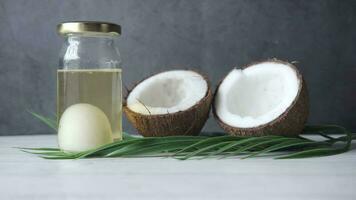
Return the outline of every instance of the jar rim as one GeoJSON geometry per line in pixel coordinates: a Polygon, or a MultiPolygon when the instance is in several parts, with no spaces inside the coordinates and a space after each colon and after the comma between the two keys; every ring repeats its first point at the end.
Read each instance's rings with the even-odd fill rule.
{"type": "Polygon", "coordinates": [[[57,25],[57,31],[60,35],[64,35],[65,36],[69,34],[76,34],[74,33],[83,34],[100,34],[121,35],[121,26],[117,24],[109,22],[89,21],[69,21],[67,22],[63,22],[57,25]]]}

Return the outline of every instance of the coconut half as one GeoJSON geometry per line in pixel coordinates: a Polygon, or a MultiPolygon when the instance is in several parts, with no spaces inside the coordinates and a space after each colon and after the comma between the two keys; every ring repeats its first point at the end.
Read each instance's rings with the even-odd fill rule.
{"type": "Polygon", "coordinates": [[[297,70],[295,66],[290,63],[275,59],[249,65],[242,69],[234,69],[225,77],[217,88],[214,99],[213,112],[220,126],[226,131],[232,135],[243,135],[250,136],[271,135],[269,134],[292,136],[300,134],[305,124],[308,114],[308,97],[305,83],[301,75],[297,70]]]}
{"type": "Polygon", "coordinates": [[[182,135],[195,135],[199,134],[208,117],[212,98],[209,82],[204,76],[196,72],[189,70],[173,70],[156,74],[138,83],[128,94],[124,108],[127,117],[140,134],[144,136],[159,136],[182,135]]]}

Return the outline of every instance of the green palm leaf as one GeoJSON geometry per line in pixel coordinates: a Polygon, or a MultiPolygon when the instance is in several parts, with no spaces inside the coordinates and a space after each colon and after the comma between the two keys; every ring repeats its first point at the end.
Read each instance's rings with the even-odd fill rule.
{"type": "MultiPolygon", "coordinates": [[[[91,150],[80,152],[64,152],[57,148],[18,148],[24,152],[34,154],[46,159],[77,159],[95,157],[171,157],[184,160],[199,156],[203,158],[219,156],[221,159],[230,156],[246,155],[241,158],[249,158],[257,156],[271,155],[271,153],[279,151],[282,155],[276,159],[290,159],[316,157],[334,155],[348,151],[351,145],[351,141],[356,138],[356,136],[344,128],[336,125],[319,125],[317,126],[306,126],[303,132],[318,134],[324,138],[324,141],[316,141],[301,137],[295,137],[273,136],[273,135],[257,137],[221,136],[181,136],[159,137],[147,137],[133,136],[127,133],[123,133],[123,140],[104,145],[91,150]],[[341,133],[345,135],[337,137],[331,137],[329,133],[341,133]],[[334,145],[336,143],[344,143],[342,147],[334,145]]],[[[51,119],[30,111],[29,112],[35,117],[53,129],[57,131],[57,125],[56,120],[51,119]]]]}

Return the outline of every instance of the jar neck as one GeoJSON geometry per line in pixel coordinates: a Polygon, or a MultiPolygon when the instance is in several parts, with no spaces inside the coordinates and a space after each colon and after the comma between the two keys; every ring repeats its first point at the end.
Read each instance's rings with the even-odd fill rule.
{"type": "Polygon", "coordinates": [[[86,47],[105,48],[114,45],[114,37],[106,34],[107,35],[101,34],[90,35],[76,34],[69,34],[66,36],[66,40],[69,45],[77,45],[79,44],[84,46],[82,47],[86,47]]]}
{"type": "Polygon", "coordinates": [[[118,68],[121,62],[119,53],[116,47],[115,42],[115,36],[108,34],[93,34],[89,35],[83,34],[68,34],[65,38],[65,43],[62,49],[60,61],[60,68],[67,69],[87,69],[114,68],[118,68]]]}

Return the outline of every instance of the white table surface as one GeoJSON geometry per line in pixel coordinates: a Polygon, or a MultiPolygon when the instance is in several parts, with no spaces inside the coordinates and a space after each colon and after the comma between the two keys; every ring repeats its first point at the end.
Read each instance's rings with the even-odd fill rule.
{"type": "Polygon", "coordinates": [[[237,158],[219,160],[215,159],[182,161],[165,158],[119,158],[72,160],[46,160],[20,151],[11,147],[19,146],[26,147],[56,146],[56,137],[52,135],[44,135],[40,136],[0,136],[0,200],[19,199],[149,199],[155,200],[164,199],[195,199],[218,199],[222,200],[233,199],[293,200],[297,199],[310,200],[345,199],[356,200],[356,149],[344,154],[335,156],[319,158],[290,160],[276,160],[269,158],[262,158],[241,160],[237,158]]]}

